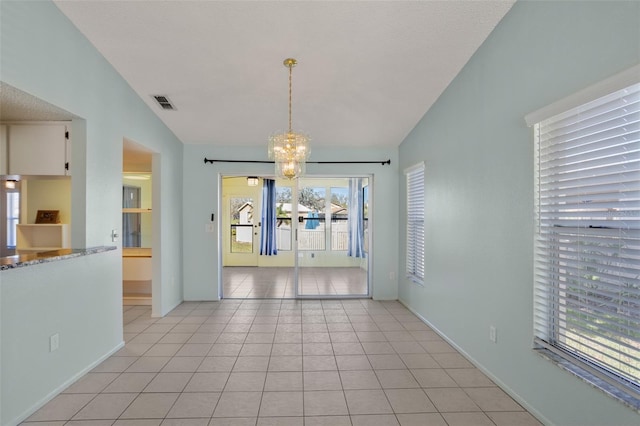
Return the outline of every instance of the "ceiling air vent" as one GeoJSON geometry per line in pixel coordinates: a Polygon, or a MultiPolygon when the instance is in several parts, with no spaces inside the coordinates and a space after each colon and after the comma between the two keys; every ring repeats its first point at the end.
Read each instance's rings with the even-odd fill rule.
{"type": "Polygon", "coordinates": [[[162,109],[167,110],[176,110],[176,109],[171,103],[167,96],[161,95],[153,95],[153,97],[162,109]]]}

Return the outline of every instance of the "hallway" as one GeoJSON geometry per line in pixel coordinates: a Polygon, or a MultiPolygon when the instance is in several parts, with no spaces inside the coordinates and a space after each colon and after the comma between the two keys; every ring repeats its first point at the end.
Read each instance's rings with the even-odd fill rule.
{"type": "Polygon", "coordinates": [[[161,319],[151,318],[149,306],[124,306],[124,327],[126,346],[31,416],[23,425],[130,426],[225,426],[416,425],[540,425],[534,418],[416,317],[398,302],[381,302],[369,300],[226,300],[219,302],[185,302],[161,319]]]}

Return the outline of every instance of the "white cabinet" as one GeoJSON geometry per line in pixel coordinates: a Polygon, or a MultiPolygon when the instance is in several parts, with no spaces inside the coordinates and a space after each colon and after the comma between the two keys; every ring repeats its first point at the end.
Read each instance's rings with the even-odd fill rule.
{"type": "Polygon", "coordinates": [[[50,175],[61,176],[70,175],[68,158],[70,154],[69,136],[67,125],[59,123],[48,123],[44,124],[8,124],[7,142],[8,160],[7,168],[10,175],[50,175]]]}
{"type": "Polygon", "coordinates": [[[54,250],[70,247],[70,228],[68,224],[17,224],[17,234],[16,249],[18,253],[39,252],[54,250]]]}

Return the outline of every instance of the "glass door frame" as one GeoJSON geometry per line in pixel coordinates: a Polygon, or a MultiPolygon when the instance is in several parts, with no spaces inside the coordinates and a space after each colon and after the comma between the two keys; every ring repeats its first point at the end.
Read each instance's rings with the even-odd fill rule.
{"type": "MultiPolygon", "coordinates": [[[[232,186],[226,189],[222,182],[228,178],[244,178],[247,176],[223,175],[221,181],[221,190],[226,192],[220,194],[220,199],[218,215],[219,221],[223,231],[219,234],[222,252],[222,261],[221,265],[223,265],[225,260],[225,253],[228,257],[226,261],[237,264],[236,266],[245,266],[258,267],[260,231],[261,225],[260,218],[262,199],[262,186],[232,186]],[[243,199],[250,200],[250,222],[244,223],[234,224],[231,215],[232,199],[243,199]],[[237,236],[241,233],[250,238],[242,241],[251,243],[251,252],[233,251],[234,240],[233,235],[237,236]],[[226,248],[228,252],[224,253],[226,248]]],[[[240,217],[243,215],[239,211],[240,217]]]]}
{"type": "MultiPolygon", "coordinates": [[[[367,299],[372,298],[373,293],[372,288],[373,250],[373,208],[374,204],[373,195],[373,181],[374,177],[373,174],[317,174],[312,175],[306,175],[301,179],[341,179],[362,178],[368,180],[369,191],[368,195],[369,205],[368,214],[369,230],[368,243],[366,247],[367,257],[367,282],[366,286],[367,290],[366,294],[300,294],[300,280],[299,275],[300,269],[299,265],[298,234],[299,221],[295,220],[295,239],[295,265],[294,269],[295,289],[295,298],[300,300],[315,299],[329,300],[334,299],[367,299]]],[[[292,195],[297,202],[298,199],[299,183],[297,180],[292,195]]],[[[297,207],[298,203],[293,201],[295,208],[295,217],[298,217],[297,207]]],[[[331,194],[328,194],[330,200],[331,194]]]]}
{"type": "MultiPolygon", "coordinates": [[[[293,218],[298,218],[298,206],[299,184],[297,180],[292,187],[292,202],[291,217],[293,238],[292,243],[292,248],[294,252],[293,272],[294,282],[294,300],[317,299],[329,300],[334,299],[372,299],[373,291],[372,287],[374,226],[374,174],[315,174],[306,176],[303,178],[314,179],[343,179],[360,178],[367,179],[369,188],[368,197],[369,208],[367,213],[368,229],[368,238],[366,247],[367,257],[367,275],[366,294],[351,295],[347,294],[316,294],[306,295],[299,292],[299,257],[298,242],[299,222],[293,218]]],[[[218,173],[218,196],[216,214],[218,218],[217,225],[218,272],[217,276],[219,300],[224,298],[223,271],[223,254],[224,246],[223,241],[224,233],[222,216],[224,207],[223,178],[228,177],[247,177],[248,173],[218,173]]],[[[274,175],[254,173],[250,176],[257,176],[264,179],[274,179],[274,175]]]]}

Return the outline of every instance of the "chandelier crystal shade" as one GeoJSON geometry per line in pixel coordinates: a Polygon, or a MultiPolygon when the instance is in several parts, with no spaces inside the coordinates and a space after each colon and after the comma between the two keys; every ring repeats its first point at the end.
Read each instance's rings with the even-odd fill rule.
{"type": "Polygon", "coordinates": [[[304,175],[306,167],[306,161],[309,157],[310,153],[309,141],[310,139],[307,135],[292,130],[292,68],[298,63],[294,58],[289,58],[284,60],[285,67],[289,68],[289,124],[288,131],[275,134],[270,136],[268,150],[269,159],[275,161],[275,172],[277,177],[289,179],[295,179],[304,175]]]}

